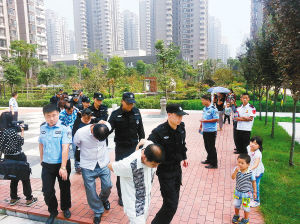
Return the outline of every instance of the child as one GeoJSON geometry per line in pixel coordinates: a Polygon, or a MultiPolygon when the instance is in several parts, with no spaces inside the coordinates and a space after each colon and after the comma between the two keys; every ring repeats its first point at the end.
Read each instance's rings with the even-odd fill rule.
{"type": "Polygon", "coordinates": [[[230,106],[230,103],[227,103],[225,107],[224,115],[225,113],[224,120],[224,125],[226,121],[226,119],[228,119],[228,124],[230,124],[230,116],[232,112],[232,110],[230,106]]]}
{"type": "Polygon", "coordinates": [[[256,136],[250,139],[250,144],[247,148],[248,154],[250,156],[251,160],[250,164],[250,168],[255,176],[256,180],[257,192],[257,198],[253,201],[251,201],[250,206],[252,207],[256,207],[260,205],[260,199],[259,195],[260,190],[259,189],[260,181],[263,175],[264,171],[264,166],[262,162],[262,153],[263,149],[262,144],[262,140],[260,137],[256,136]]]}
{"type": "Polygon", "coordinates": [[[232,219],[232,223],[239,224],[249,224],[250,200],[251,195],[252,193],[252,189],[254,189],[253,192],[253,197],[256,198],[256,184],[255,177],[252,172],[249,168],[251,159],[249,155],[245,154],[240,154],[238,157],[237,161],[237,165],[238,165],[235,169],[232,175],[232,179],[236,179],[236,186],[234,194],[234,198],[235,214],[232,219]],[[244,212],[244,218],[242,218],[240,222],[239,219],[239,212],[241,205],[242,205],[244,212]]]}

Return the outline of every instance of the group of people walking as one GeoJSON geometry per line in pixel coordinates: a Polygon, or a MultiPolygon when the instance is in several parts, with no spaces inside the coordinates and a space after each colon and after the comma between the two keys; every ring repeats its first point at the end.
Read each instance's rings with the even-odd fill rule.
{"type": "MultiPolygon", "coordinates": [[[[39,140],[40,161],[42,166],[42,189],[45,201],[50,215],[46,223],[52,224],[58,214],[58,204],[54,188],[57,177],[60,189],[60,206],[65,218],[71,218],[71,185],[70,181],[71,165],[70,158],[74,155],[76,172],[82,174],[88,203],[94,214],[94,223],[99,224],[104,210],[110,210],[109,198],[112,186],[111,177],[111,171],[117,175],[118,204],[122,206],[131,223],[146,223],[151,197],[151,189],[155,171],[157,175],[163,200],[162,206],[152,221],[153,224],[165,224],[171,222],[177,210],[179,199],[180,187],[182,183],[182,167],[188,167],[185,126],[181,119],[187,114],[178,103],[167,105],[167,121],[155,128],[146,140],[141,113],[134,105],[136,103],[134,94],[129,92],[123,94],[120,107],[111,113],[109,120],[107,107],[102,104],[104,97],[102,93],[94,93],[93,104],[90,106],[90,99],[81,93],[75,93],[70,101],[63,97],[64,105],[62,110],[59,104],[62,100],[60,93],[53,97],[50,104],[42,108],[46,123],[41,124],[39,140]],[[107,137],[115,131],[115,162],[110,162],[107,137]],[[101,182],[101,193],[97,192],[95,181],[99,178],[101,182]]],[[[249,95],[246,93],[241,96],[242,105],[238,108],[231,98],[228,106],[234,113],[233,119],[236,153],[240,154],[238,158],[238,165],[231,178],[237,178],[237,184],[235,192],[235,213],[232,222],[239,223],[239,207],[244,206],[245,216],[240,223],[249,223],[248,199],[253,195],[256,200],[256,206],[259,205],[259,182],[264,171],[262,163],[262,156],[258,149],[262,150],[262,140],[258,137],[252,138],[250,143],[250,136],[255,114],[255,108],[249,104],[249,95]],[[247,182],[247,187],[243,184],[247,182]]],[[[203,136],[207,157],[203,162],[209,170],[218,168],[217,151],[215,145],[218,131],[217,124],[220,119],[220,112],[217,105],[212,104],[211,95],[205,95],[201,97],[204,108],[199,130],[203,136]]],[[[33,200],[30,194],[26,192],[28,201],[33,200]]]]}

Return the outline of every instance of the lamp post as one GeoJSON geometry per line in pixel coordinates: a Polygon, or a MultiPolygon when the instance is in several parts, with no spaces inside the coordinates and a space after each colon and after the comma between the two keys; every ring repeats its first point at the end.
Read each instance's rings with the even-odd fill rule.
{"type": "MultiPolygon", "coordinates": [[[[198,67],[202,66],[201,67],[201,81],[203,81],[203,62],[199,63],[198,62],[198,67]]],[[[200,83],[200,77],[199,75],[199,80],[198,80],[200,83]]]]}

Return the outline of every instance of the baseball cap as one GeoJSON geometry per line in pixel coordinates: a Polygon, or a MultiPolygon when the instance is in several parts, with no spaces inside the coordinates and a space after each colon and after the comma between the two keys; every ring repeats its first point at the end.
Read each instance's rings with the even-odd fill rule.
{"type": "Polygon", "coordinates": [[[83,96],[82,98],[82,102],[86,102],[89,103],[90,102],[90,98],[86,96],[83,96]]]}
{"type": "Polygon", "coordinates": [[[103,94],[98,92],[95,92],[93,98],[94,98],[98,100],[103,100],[104,98],[103,94]]]}
{"type": "Polygon", "coordinates": [[[171,104],[167,105],[166,109],[167,113],[174,113],[178,115],[188,115],[188,113],[184,112],[180,104],[171,104]]]}
{"type": "Polygon", "coordinates": [[[128,103],[136,103],[134,94],[130,92],[126,92],[124,93],[123,94],[122,99],[128,103]]]}

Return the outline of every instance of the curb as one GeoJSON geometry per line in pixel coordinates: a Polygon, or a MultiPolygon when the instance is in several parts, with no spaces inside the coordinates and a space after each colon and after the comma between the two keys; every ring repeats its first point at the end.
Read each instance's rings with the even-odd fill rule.
{"type": "MultiPolygon", "coordinates": [[[[45,223],[47,219],[47,216],[40,214],[42,215],[34,214],[29,213],[31,212],[25,213],[19,212],[15,210],[11,210],[3,208],[0,208],[0,214],[3,215],[12,216],[22,218],[45,223]]],[[[62,219],[59,217],[55,219],[54,224],[89,224],[90,222],[83,221],[81,222],[74,222],[62,219]]],[[[69,219],[72,220],[72,218],[69,219]]]]}

